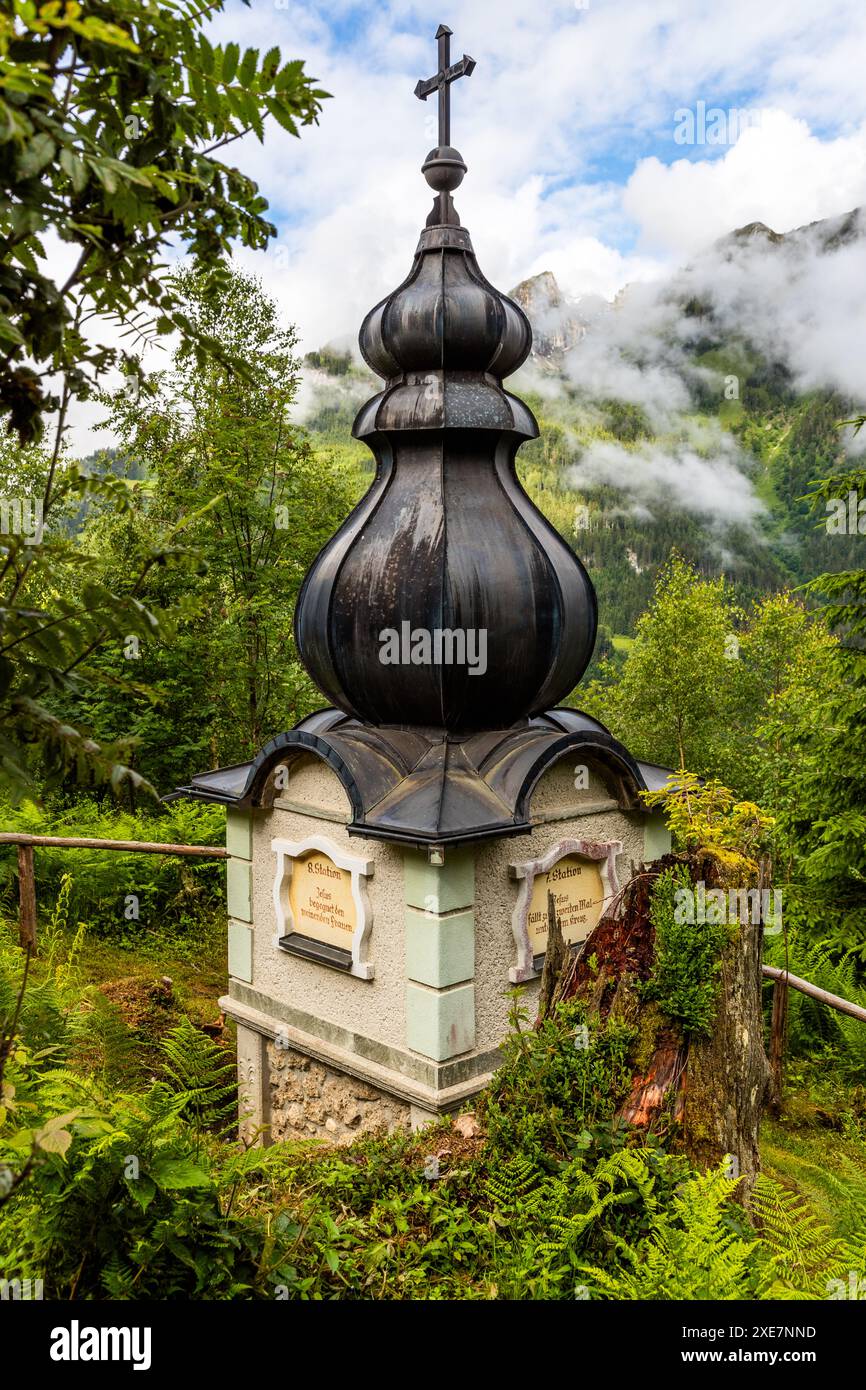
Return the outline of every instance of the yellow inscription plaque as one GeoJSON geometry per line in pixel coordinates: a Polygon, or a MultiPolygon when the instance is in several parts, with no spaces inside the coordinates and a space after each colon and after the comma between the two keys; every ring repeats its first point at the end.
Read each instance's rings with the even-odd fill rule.
{"type": "Polygon", "coordinates": [[[598,865],[573,855],[562,857],[549,871],[535,876],[528,914],[528,933],[533,956],[546,953],[548,928],[547,913],[547,896],[549,891],[555,895],[556,912],[566,943],[571,944],[585,940],[600,920],[604,899],[603,881],[598,865]]]}
{"type": "Polygon", "coordinates": [[[352,939],[357,923],[356,907],[351,890],[351,873],[335,865],[327,855],[319,851],[311,851],[294,861],[289,888],[289,903],[294,931],[324,943],[346,950],[352,950],[352,939]]]}

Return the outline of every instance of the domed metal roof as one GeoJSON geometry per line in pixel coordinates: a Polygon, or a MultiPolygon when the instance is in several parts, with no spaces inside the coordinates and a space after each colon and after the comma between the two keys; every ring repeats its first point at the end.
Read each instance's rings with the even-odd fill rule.
{"type": "Polygon", "coordinates": [[[268,806],[275,798],[275,771],[304,753],[318,756],[338,775],[351,805],[350,833],[418,845],[446,845],[531,831],[531,797],[540,777],[561,758],[577,756],[598,769],[617,805],[636,811],[643,789],[662,785],[666,770],[638,762],[598,721],[573,709],[554,708],[577,682],[592,654],[596,624],[595,590],[578,559],[527,497],[514,473],[517,449],[539,433],[530,409],[501,384],[527,357],[532,335],[524,313],[485,279],[450,198],[467,168],[450,141],[449,86],[476,66],[468,55],[450,65],[447,27],[439,26],[439,72],[415,89],[420,98],[439,92],[440,142],[423,166],[437,197],[407,279],[366,316],[359,337],[364,358],[386,384],[359,412],[353,432],[371,447],[378,465],[373,486],[310,567],[294,618],[298,648],[309,673],[337,709],[322,710],[275,737],[248,763],[199,775],[173,793],[242,808],[268,806]]]}
{"type": "Polygon", "coordinates": [[[436,89],[440,99],[440,140],[422,168],[437,197],[406,280],[367,314],[358,339],[364,358],[385,386],[360,410],[352,431],[372,449],[377,465],[375,481],[366,496],[314,561],[296,606],[295,634],[300,657],[316,684],[340,711],[376,727],[415,727],[460,733],[508,726],[536,715],[568,696],[591,659],[596,630],[596,599],[590,579],[576,556],[529,499],[516,477],[515,458],[521,443],[539,435],[531,410],[502,384],[527,358],[532,332],[522,308],[492,286],[478,267],[469,234],[460,226],[451,195],[467,169],[450,140],[449,86],[476,66],[468,55],[452,66],[449,60],[449,29],[439,30],[440,71],[415,89],[422,99],[436,89]]]}
{"type": "Polygon", "coordinates": [[[183,796],[244,809],[271,805],[285,782],[274,774],[304,754],[316,756],[331,768],[345,789],[351,807],[350,834],[423,846],[457,844],[530,832],[541,818],[532,816],[532,795],[542,775],[563,758],[576,759],[597,770],[610,796],[622,810],[642,810],[641,791],[663,785],[668,770],[636,761],[599,721],[574,709],[557,709],[517,727],[462,736],[414,729],[373,729],[334,710],[324,710],[308,717],[292,730],[269,741],[251,762],[199,775],[165,799],[183,796]]]}

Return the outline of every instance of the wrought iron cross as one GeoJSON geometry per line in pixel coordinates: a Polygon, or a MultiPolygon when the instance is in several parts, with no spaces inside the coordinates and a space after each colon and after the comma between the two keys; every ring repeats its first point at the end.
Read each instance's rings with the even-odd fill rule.
{"type": "Polygon", "coordinates": [[[439,102],[439,129],[438,146],[450,146],[450,84],[461,77],[471,75],[476,65],[475,60],[464,53],[461,60],[450,65],[450,40],[453,31],[444,24],[440,24],[435,36],[438,41],[439,72],[428,80],[419,80],[415,89],[415,95],[421,100],[426,100],[431,93],[438,90],[439,102]]]}

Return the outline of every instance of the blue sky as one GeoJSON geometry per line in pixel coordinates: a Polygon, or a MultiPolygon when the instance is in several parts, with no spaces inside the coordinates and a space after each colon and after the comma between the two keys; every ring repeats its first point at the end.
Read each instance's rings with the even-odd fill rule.
{"type": "Polygon", "coordinates": [[[281,234],[265,253],[238,252],[237,262],[258,274],[298,330],[303,351],[331,342],[352,344],[365,311],[404,278],[432,200],[419,168],[436,139],[436,101],[418,102],[413,86],[436,69],[435,30],[441,21],[453,28],[452,55],[471,53],[478,67],[454,88],[452,137],[470,168],[456,201],[486,275],[506,291],[527,276],[551,269],[568,295],[613,298],[624,285],[660,279],[733,228],[758,219],[782,231],[866,203],[866,3],[852,0],[589,0],[585,8],[571,0],[385,0],[320,4],[307,0],[227,0],[211,36],[304,59],[308,70],[331,94],[318,125],[295,140],[271,122],[264,145],[249,136],[231,147],[229,158],[258,180],[281,234]],[[747,109],[754,120],[745,127],[725,126],[723,144],[677,143],[678,112],[747,109]]]}
{"type": "Polygon", "coordinates": [[[568,0],[451,0],[445,5],[409,0],[319,5],[303,0],[228,0],[215,33],[262,47],[279,44],[286,56],[299,57],[331,93],[319,125],[295,141],[274,127],[263,146],[247,139],[234,157],[259,180],[281,234],[269,252],[241,258],[261,275],[300,330],[304,348],[353,337],[364,311],[404,276],[431,201],[419,167],[435,136],[435,99],[422,104],[412,95],[416,80],[436,70],[436,25],[445,21],[453,29],[452,52],[476,57],[476,71],[453,89],[453,138],[470,168],[456,201],[486,273],[504,289],[539,270],[551,268],[569,293],[614,295],[627,282],[658,277],[737,225],[760,219],[781,230],[866,203],[866,18],[863,0],[760,0],[590,0],[585,9],[568,0]],[[749,108],[752,124],[723,130],[724,144],[676,143],[677,112],[749,108]]]}

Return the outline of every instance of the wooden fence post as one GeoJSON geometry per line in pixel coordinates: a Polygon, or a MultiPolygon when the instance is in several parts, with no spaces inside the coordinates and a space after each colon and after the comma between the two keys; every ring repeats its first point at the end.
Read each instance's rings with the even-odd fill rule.
{"type": "Polygon", "coordinates": [[[33,845],[19,843],[17,849],[19,884],[19,942],[22,948],[31,950],[35,955],[37,946],[36,935],[36,896],[33,845]]]}

